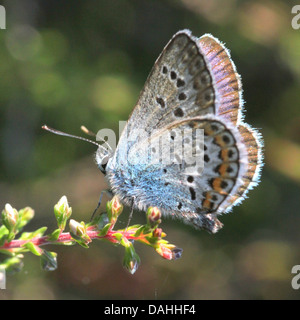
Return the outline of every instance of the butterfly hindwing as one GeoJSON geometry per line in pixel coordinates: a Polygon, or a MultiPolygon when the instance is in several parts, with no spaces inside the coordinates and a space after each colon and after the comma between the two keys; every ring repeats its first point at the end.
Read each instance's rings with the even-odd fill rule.
{"type": "Polygon", "coordinates": [[[220,212],[226,212],[230,211],[233,206],[239,204],[246,196],[247,192],[257,185],[259,181],[260,176],[260,172],[263,165],[262,160],[262,140],[260,135],[256,130],[252,128],[247,124],[243,123],[244,124],[238,126],[238,130],[240,135],[240,148],[243,148],[244,152],[243,156],[244,162],[247,162],[247,166],[245,166],[245,170],[239,175],[239,179],[235,187],[232,191],[231,195],[225,200],[219,208],[220,212]]]}
{"type": "Polygon", "coordinates": [[[237,182],[238,176],[244,165],[240,161],[240,138],[237,130],[226,125],[215,116],[206,116],[198,117],[177,121],[151,135],[148,140],[133,145],[128,154],[127,170],[122,173],[122,167],[117,167],[110,178],[114,190],[119,193],[120,198],[124,200],[132,198],[137,209],[144,210],[150,206],[156,206],[161,209],[163,214],[181,219],[199,228],[205,228],[214,233],[216,226],[220,227],[220,223],[214,218],[219,212],[219,208],[231,192],[237,182]],[[198,161],[186,161],[186,154],[192,154],[203,158],[198,161]],[[194,139],[200,131],[204,138],[194,139]],[[190,146],[190,150],[185,150],[185,146],[190,146]],[[191,134],[187,137],[186,132],[191,134]]]}

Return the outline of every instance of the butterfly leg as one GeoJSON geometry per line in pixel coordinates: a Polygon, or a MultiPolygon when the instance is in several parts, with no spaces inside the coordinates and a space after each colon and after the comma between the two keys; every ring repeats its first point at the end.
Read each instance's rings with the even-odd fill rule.
{"type": "MultiPolygon", "coordinates": [[[[125,229],[124,230],[124,234],[126,233],[128,228],[133,215],[133,207],[134,199],[132,202],[130,214],[129,215],[127,224],[125,229]]],[[[123,235],[119,242],[120,243],[124,236],[125,235],[123,235]]]]}
{"type": "Polygon", "coordinates": [[[95,215],[101,204],[104,192],[105,193],[106,193],[110,196],[112,195],[111,191],[108,189],[102,191],[101,192],[97,206],[92,214],[91,219],[90,217],[90,221],[92,221],[95,215]]]}

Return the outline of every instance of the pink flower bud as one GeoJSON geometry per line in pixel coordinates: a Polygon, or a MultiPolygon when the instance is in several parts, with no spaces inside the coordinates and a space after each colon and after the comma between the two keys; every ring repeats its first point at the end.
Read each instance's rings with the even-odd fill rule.
{"type": "Polygon", "coordinates": [[[173,255],[172,250],[168,248],[162,244],[156,249],[156,250],[164,259],[171,260],[173,259],[173,255]]]}
{"type": "Polygon", "coordinates": [[[160,239],[162,235],[162,229],[160,228],[156,228],[153,232],[153,234],[152,232],[153,237],[159,238],[160,239]]]}
{"type": "Polygon", "coordinates": [[[160,210],[156,207],[149,207],[147,211],[147,215],[148,221],[151,227],[155,227],[157,225],[161,222],[161,214],[160,210]]]}

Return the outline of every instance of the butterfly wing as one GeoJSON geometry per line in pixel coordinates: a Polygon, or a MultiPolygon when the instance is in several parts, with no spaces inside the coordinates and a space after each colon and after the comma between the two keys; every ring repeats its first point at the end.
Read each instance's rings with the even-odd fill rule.
{"type": "MultiPolygon", "coordinates": [[[[209,69],[197,43],[198,39],[191,34],[189,30],[184,30],[175,34],[166,46],[156,61],[148,77],[135,107],[128,121],[126,129],[128,135],[132,135],[132,131],[137,132],[138,129],[142,129],[148,134],[152,134],[154,128],[159,129],[177,120],[189,117],[215,113],[215,93],[209,69]]],[[[145,138],[139,134],[134,136],[135,141],[145,138]]]]}
{"type": "Polygon", "coordinates": [[[200,49],[206,59],[206,63],[210,73],[214,87],[216,96],[215,101],[215,106],[216,114],[225,120],[232,122],[235,125],[241,120],[243,103],[241,77],[236,71],[235,65],[231,59],[228,49],[216,38],[209,34],[206,34],[199,38],[198,43],[200,49]]]}
{"type": "Polygon", "coordinates": [[[151,205],[159,208],[163,214],[181,219],[185,222],[193,225],[197,228],[203,228],[215,233],[222,226],[215,216],[227,210],[224,203],[231,207],[233,200],[231,194],[233,190],[244,183],[238,178],[247,174],[247,149],[237,129],[230,125],[226,125],[217,117],[209,115],[208,116],[191,118],[175,122],[150,136],[147,143],[144,141],[133,145],[129,152],[125,171],[120,163],[110,173],[109,179],[114,192],[126,203],[133,204],[137,209],[144,210],[151,205]],[[193,154],[202,157],[202,161],[186,162],[186,154],[193,154]],[[203,140],[194,139],[197,129],[202,130],[203,140]],[[187,137],[181,132],[190,132],[191,129],[192,133],[189,137],[192,143],[185,141],[187,137]],[[181,146],[190,146],[192,152],[190,152],[177,147],[181,146]]]}
{"type": "Polygon", "coordinates": [[[233,206],[239,204],[246,196],[247,192],[257,185],[259,181],[260,177],[261,170],[263,165],[263,159],[262,152],[263,144],[261,136],[256,129],[251,128],[248,124],[244,123],[238,126],[238,130],[240,135],[241,142],[246,150],[244,156],[247,162],[246,170],[241,174],[239,179],[235,187],[232,191],[231,196],[224,201],[218,210],[225,212],[229,212],[233,206]]]}
{"type": "Polygon", "coordinates": [[[207,34],[199,38],[194,37],[189,30],[182,30],[175,34],[166,46],[156,61],[147,79],[139,98],[120,139],[119,144],[130,136],[131,140],[137,142],[145,139],[156,129],[162,128],[173,122],[186,118],[211,114],[219,115],[234,124],[238,121],[242,106],[241,85],[240,78],[231,59],[228,50],[216,38],[207,34]]]}
{"type": "MultiPolygon", "coordinates": [[[[227,48],[211,35],[205,35],[198,39],[192,36],[190,31],[184,30],[174,35],[155,63],[142,91],[137,104],[132,113],[122,134],[115,154],[107,166],[108,178],[113,190],[125,203],[143,211],[149,206],[158,206],[164,214],[180,218],[187,223],[192,224],[197,228],[203,228],[215,233],[222,225],[216,218],[218,214],[229,211],[231,207],[243,199],[247,190],[257,182],[261,164],[261,147],[258,134],[246,124],[241,122],[242,108],[243,104],[241,82],[227,48]],[[190,128],[204,130],[204,135],[202,161],[198,161],[196,166],[190,166],[180,160],[177,147],[170,151],[170,145],[166,140],[161,144],[162,137],[175,140],[175,136],[190,128]],[[162,157],[174,159],[169,163],[160,163],[156,161],[162,157]]],[[[192,153],[200,150],[199,146],[190,148],[192,153]]]]}

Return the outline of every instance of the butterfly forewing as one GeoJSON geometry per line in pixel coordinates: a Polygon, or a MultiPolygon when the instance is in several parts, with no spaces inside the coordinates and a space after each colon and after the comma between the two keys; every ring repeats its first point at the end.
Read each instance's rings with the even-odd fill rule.
{"type": "Polygon", "coordinates": [[[222,43],[211,35],[206,34],[197,41],[201,51],[204,55],[212,78],[216,96],[215,107],[216,115],[221,116],[224,120],[232,122],[235,126],[241,119],[243,102],[242,95],[242,88],[240,76],[236,71],[236,68],[230,56],[230,53],[222,43]]]}
{"type": "Polygon", "coordinates": [[[133,129],[141,128],[149,133],[153,133],[153,129],[160,129],[173,122],[190,117],[208,114],[214,114],[214,103],[215,95],[211,77],[204,58],[197,43],[197,38],[193,37],[189,31],[181,31],[174,36],[167,45],[155,63],[151,72],[140,95],[138,102],[131,115],[128,121],[128,126],[127,131],[129,135],[133,129]]]}

